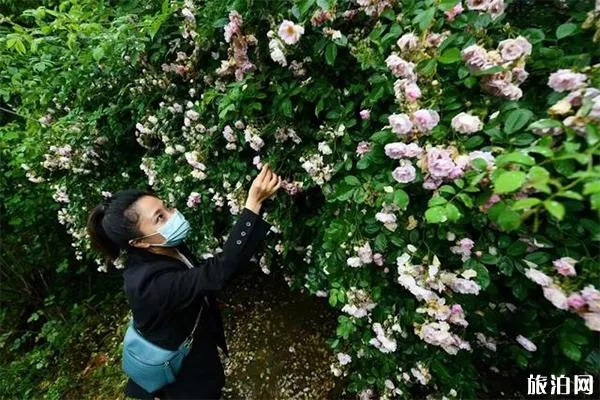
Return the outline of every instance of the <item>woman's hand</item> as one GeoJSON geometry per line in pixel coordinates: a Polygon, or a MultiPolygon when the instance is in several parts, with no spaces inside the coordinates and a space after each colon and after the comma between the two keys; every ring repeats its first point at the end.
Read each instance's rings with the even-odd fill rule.
{"type": "Polygon", "coordinates": [[[279,189],[281,185],[281,177],[272,172],[268,163],[265,163],[259,174],[255,178],[249,190],[245,207],[248,208],[258,214],[263,201],[267,199],[279,189]]]}

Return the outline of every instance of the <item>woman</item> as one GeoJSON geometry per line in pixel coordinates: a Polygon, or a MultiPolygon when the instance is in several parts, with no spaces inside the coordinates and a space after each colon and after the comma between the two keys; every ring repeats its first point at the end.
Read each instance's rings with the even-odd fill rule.
{"type": "Polygon", "coordinates": [[[87,228],[94,246],[105,254],[113,262],[123,250],[127,255],[123,272],[125,293],[133,314],[135,328],[148,340],[166,349],[175,350],[191,332],[201,307],[203,308],[190,353],[186,356],[174,382],[153,393],[148,393],[129,378],[125,390],[127,396],[143,399],[219,399],[225,382],[224,370],[218,353],[217,345],[228,355],[220,312],[217,306],[215,294],[220,291],[236,271],[248,265],[249,260],[272,226],[260,217],[261,204],[281,187],[281,179],[265,164],[251,185],[245,205],[223,246],[223,251],[206,259],[199,260],[182,241],[189,230],[189,225],[181,213],[172,208],[166,208],[163,202],[151,193],[135,189],[125,190],[114,195],[107,206],[99,204],[90,215],[87,228]]]}

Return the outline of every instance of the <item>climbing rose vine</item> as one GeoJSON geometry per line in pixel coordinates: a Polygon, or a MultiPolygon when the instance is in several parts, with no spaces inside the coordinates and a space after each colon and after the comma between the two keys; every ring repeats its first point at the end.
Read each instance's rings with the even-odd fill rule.
{"type": "MultiPolygon", "coordinates": [[[[223,243],[213,220],[231,222],[241,211],[249,182],[266,161],[283,177],[282,190],[263,215],[276,231],[257,260],[263,273],[281,273],[290,287],[324,298],[339,311],[338,325],[328,342],[334,352],[330,371],[348,382],[348,389],[366,398],[478,397],[499,377],[516,382],[531,371],[559,374],[596,373],[600,354],[596,345],[600,322],[599,216],[600,206],[600,89],[598,5],[591,1],[555,2],[553,18],[524,19],[516,0],[377,0],[256,3],[168,2],[124,45],[125,37],[107,38],[88,51],[89,74],[81,74],[80,96],[54,90],[52,79],[44,87],[51,95],[25,98],[21,110],[40,120],[27,128],[41,137],[27,157],[18,160],[26,180],[50,190],[59,206],[58,220],[71,235],[77,258],[94,260],[102,271],[103,263],[91,249],[84,227],[87,208],[128,186],[147,184],[186,214],[195,227],[189,240],[203,257],[210,257],[223,243]]],[[[56,43],[40,43],[41,50],[57,45],[67,55],[73,36],[55,28],[56,43]]],[[[28,69],[27,50],[10,55],[28,69]]],[[[69,80],[74,71],[61,71],[69,80]]]]}

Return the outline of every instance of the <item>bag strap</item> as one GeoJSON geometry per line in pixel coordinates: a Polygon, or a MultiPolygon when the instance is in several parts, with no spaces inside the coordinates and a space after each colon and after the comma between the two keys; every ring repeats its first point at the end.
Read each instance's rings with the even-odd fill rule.
{"type": "Polygon", "coordinates": [[[204,308],[204,302],[203,302],[199,313],[197,317],[192,331],[188,337],[184,340],[184,343],[189,340],[189,346],[190,344],[190,347],[193,342],[193,336],[200,320],[201,315],[204,308]]]}

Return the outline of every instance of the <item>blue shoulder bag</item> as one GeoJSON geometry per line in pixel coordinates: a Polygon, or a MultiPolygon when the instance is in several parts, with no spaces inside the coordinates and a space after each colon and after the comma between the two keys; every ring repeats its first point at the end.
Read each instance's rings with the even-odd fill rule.
{"type": "Polygon", "coordinates": [[[130,321],[125,335],[122,356],[122,368],[127,375],[137,384],[147,391],[151,393],[175,381],[175,377],[181,368],[183,360],[188,354],[192,346],[194,333],[200,319],[204,304],[203,303],[197,318],[192,332],[176,350],[168,350],[154,344],[144,338],[138,330],[134,327],[133,318],[130,321]]]}

